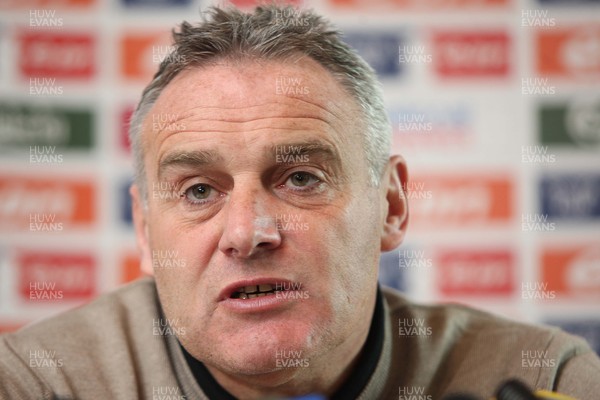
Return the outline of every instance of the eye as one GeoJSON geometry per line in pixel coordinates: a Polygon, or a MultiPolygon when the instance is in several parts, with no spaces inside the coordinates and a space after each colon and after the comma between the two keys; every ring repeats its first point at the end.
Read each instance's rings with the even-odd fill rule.
{"type": "Polygon", "coordinates": [[[217,191],[209,185],[205,184],[196,184],[187,189],[183,194],[182,197],[184,197],[190,202],[194,204],[198,204],[203,203],[218,195],[217,191]]]}
{"type": "Polygon", "coordinates": [[[314,175],[307,172],[300,171],[296,172],[289,176],[285,183],[286,187],[290,183],[293,187],[303,187],[312,186],[321,181],[314,175]]]}

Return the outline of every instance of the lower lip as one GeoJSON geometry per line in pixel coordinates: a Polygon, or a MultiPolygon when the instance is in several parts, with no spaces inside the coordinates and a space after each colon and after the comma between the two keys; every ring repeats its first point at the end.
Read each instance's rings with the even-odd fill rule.
{"type": "Polygon", "coordinates": [[[245,299],[239,299],[229,298],[221,301],[221,305],[222,305],[229,310],[236,312],[246,313],[263,312],[273,310],[287,306],[288,306],[298,299],[292,294],[296,291],[287,291],[288,295],[286,297],[274,295],[270,295],[245,299]]]}

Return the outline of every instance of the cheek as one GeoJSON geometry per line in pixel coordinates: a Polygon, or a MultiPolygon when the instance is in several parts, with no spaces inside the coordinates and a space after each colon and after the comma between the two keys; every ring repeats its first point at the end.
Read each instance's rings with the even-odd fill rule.
{"type": "Polygon", "coordinates": [[[158,218],[155,216],[149,226],[149,241],[155,276],[164,276],[174,275],[162,273],[170,271],[170,267],[178,266],[182,270],[186,270],[189,264],[188,255],[185,250],[186,250],[185,242],[181,240],[180,234],[166,219],[158,218]]]}
{"type": "Polygon", "coordinates": [[[338,312],[342,309],[356,306],[358,296],[364,291],[371,291],[377,279],[379,252],[380,247],[379,240],[379,210],[377,194],[365,194],[361,197],[353,197],[342,209],[338,207],[336,215],[320,215],[312,219],[310,227],[310,236],[297,239],[304,241],[305,252],[312,258],[313,265],[317,265],[322,268],[314,271],[322,282],[327,285],[331,299],[338,312]]]}
{"type": "Polygon", "coordinates": [[[349,290],[360,290],[372,286],[377,277],[380,243],[379,210],[377,196],[372,195],[370,190],[362,196],[353,197],[340,220],[340,234],[337,239],[340,252],[345,261],[345,265],[340,265],[343,270],[339,273],[344,277],[349,290]]]}
{"type": "Polygon", "coordinates": [[[203,230],[202,235],[197,234],[199,227],[181,225],[175,218],[161,218],[155,214],[149,225],[149,242],[155,279],[161,300],[166,313],[169,318],[181,318],[186,313],[186,309],[196,303],[195,296],[203,290],[196,286],[211,256],[209,234],[203,230]]]}
{"type": "Polygon", "coordinates": [[[205,258],[209,258],[211,247],[216,242],[212,239],[214,235],[211,229],[211,224],[203,224],[190,221],[183,221],[177,218],[177,216],[160,209],[156,209],[152,214],[149,225],[149,244],[153,254],[157,256],[166,256],[174,258],[179,261],[182,267],[180,272],[186,275],[198,271],[197,265],[204,265],[205,258]],[[196,265],[196,269],[191,267],[196,265]]]}

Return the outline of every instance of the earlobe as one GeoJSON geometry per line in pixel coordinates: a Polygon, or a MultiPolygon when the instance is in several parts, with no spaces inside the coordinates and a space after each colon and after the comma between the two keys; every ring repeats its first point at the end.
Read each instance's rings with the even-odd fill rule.
{"type": "Polygon", "coordinates": [[[137,243],[141,258],[140,263],[140,267],[143,272],[152,276],[153,274],[151,251],[149,245],[149,241],[146,211],[142,197],[142,196],[136,184],[132,184],[130,188],[130,193],[132,200],[132,214],[137,243]]]}
{"type": "Polygon", "coordinates": [[[387,209],[382,210],[386,213],[384,217],[381,241],[381,251],[391,251],[398,247],[403,241],[408,222],[408,203],[405,188],[407,187],[408,175],[406,165],[404,159],[399,155],[395,155],[389,158],[388,170],[381,185],[386,185],[385,200],[384,204],[387,204],[387,209]]]}

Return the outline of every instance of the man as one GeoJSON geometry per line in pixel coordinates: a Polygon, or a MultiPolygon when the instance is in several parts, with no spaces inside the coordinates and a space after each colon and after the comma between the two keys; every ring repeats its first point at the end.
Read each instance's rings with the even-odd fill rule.
{"type": "Polygon", "coordinates": [[[146,89],[132,121],[131,138],[136,160],[136,180],[131,189],[135,227],[144,271],[154,277],[142,279],[79,309],[3,337],[0,342],[0,393],[4,398],[117,399],[150,398],[223,399],[283,398],[316,393],[335,399],[388,399],[417,392],[431,400],[460,391],[489,399],[500,382],[516,376],[534,388],[560,391],[587,400],[600,392],[600,361],[583,341],[557,330],[521,325],[462,307],[425,307],[411,304],[394,291],[377,288],[379,253],[397,248],[407,228],[408,210],[402,187],[408,179],[403,158],[389,155],[390,129],[373,70],[343,43],[325,21],[313,13],[272,6],[256,9],[252,14],[216,9],[197,27],[184,23],[174,35],[176,49],[162,64],[152,83],[146,89]],[[425,335],[398,335],[399,322],[424,321],[425,335]],[[544,351],[544,367],[523,368],[522,353],[544,351]],[[48,354],[45,365],[36,360],[48,354]]]}

